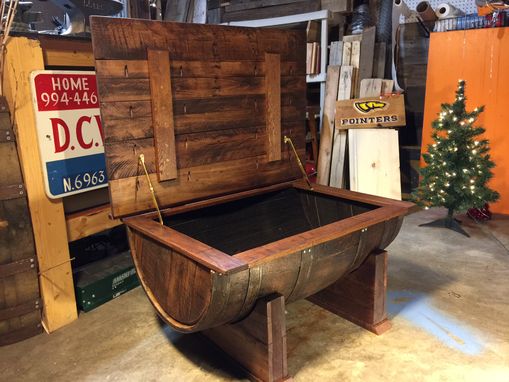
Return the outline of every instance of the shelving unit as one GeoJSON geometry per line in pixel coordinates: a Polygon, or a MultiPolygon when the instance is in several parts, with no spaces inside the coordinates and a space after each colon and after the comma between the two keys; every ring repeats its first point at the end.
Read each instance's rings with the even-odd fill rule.
{"type": "Polygon", "coordinates": [[[223,24],[225,25],[249,27],[268,27],[288,25],[311,21],[319,20],[321,23],[321,39],[320,43],[321,47],[320,58],[320,73],[313,75],[307,75],[306,79],[308,83],[320,83],[320,120],[322,120],[325,95],[325,85],[327,65],[328,43],[328,21],[332,14],[327,10],[319,11],[280,17],[254,20],[229,22],[223,24]]]}
{"type": "Polygon", "coordinates": [[[30,81],[30,73],[35,70],[54,69],[89,70],[95,66],[90,40],[36,35],[10,37],[6,50],[4,80],[4,92],[8,102],[16,132],[18,148],[23,175],[26,187],[39,269],[39,278],[43,309],[43,325],[47,331],[51,332],[77,319],[77,311],[70,260],[68,242],[79,239],[121,224],[120,220],[112,220],[109,216],[109,205],[104,205],[66,216],[62,199],[50,199],[46,196],[38,149],[35,115],[33,108],[30,81]]]}

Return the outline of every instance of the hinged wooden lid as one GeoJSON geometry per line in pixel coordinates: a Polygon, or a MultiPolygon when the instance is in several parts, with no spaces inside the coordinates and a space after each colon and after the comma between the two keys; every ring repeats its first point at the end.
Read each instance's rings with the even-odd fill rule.
{"type": "Polygon", "coordinates": [[[120,217],[154,209],[148,185],[138,158],[142,152],[161,208],[292,180],[302,176],[290,150],[282,141],[284,135],[291,136],[302,158],[305,150],[305,118],[306,94],[305,71],[305,32],[161,22],[129,19],[92,17],[91,25],[102,118],[105,136],[105,148],[113,216],[120,217]]]}

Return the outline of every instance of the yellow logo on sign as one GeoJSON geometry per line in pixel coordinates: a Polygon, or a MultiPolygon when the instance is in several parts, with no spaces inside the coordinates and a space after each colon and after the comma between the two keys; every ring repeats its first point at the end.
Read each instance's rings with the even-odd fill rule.
{"type": "Polygon", "coordinates": [[[372,111],[379,110],[386,108],[387,105],[388,107],[388,103],[381,101],[375,101],[371,100],[369,101],[355,102],[354,105],[356,109],[362,113],[368,113],[372,111]]]}

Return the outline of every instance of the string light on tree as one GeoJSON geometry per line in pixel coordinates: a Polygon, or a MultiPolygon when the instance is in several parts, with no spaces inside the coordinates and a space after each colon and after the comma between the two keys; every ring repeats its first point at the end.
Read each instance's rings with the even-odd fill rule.
{"type": "Polygon", "coordinates": [[[485,203],[496,201],[500,195],[486,186],[492,175],[491,169],[495,166],[489,156],[489,147],[487,139],[478,137],[486,131],[481,127],[473,126],[477,118],[483,111],[484,107],[477,107],[471,113],[466,110],[465,84],[464,80],[459,80],[455,98],[453,103],[443,103],[437,120],[432,123],[432,137],[434,142],[427,147],[427,153],[423,154],[424,161],[426,165],[421,171],[422,180],[413,195],[418,204],[426,208],[439,206],[447,208],[447,217],[425,225],[449,228],[469,236],[453,217],[454,213],[464,211],[472,207],[482,208],[485,203]]]}

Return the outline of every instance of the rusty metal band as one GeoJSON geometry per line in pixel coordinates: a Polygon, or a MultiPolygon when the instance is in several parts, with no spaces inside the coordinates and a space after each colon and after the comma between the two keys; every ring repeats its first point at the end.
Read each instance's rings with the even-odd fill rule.
{"type": "Polygon", "coordinates": [[[36,262],[35,258],[27,258],[25,259],[19,260],[9,263],[0,265],[0,278],[8,277],[16,274],[36,269],[36,262]]]}
{"type": "Polygon", "coordinates": [[[7,200],[15,199],[18,198],[25,197],[25,189],[23,184],[14,184],[12,185],[0,186],[0,201],[7,200]]]}
{"type": "Polygon", "coordinates": [[[41,310],[40,299],[29,301],[18,305],[6,308],[0,310],[0,320],[5,320],[21,316],[32,312],[37,310],[41,310]]]}
{"type": "Polygon", "coordinates": [[[6,143],[12,142],[12,143],[16,142],[16,138],[14,133],[13,133],[12,129],[0,126],[0,143],[6,143]]]}

